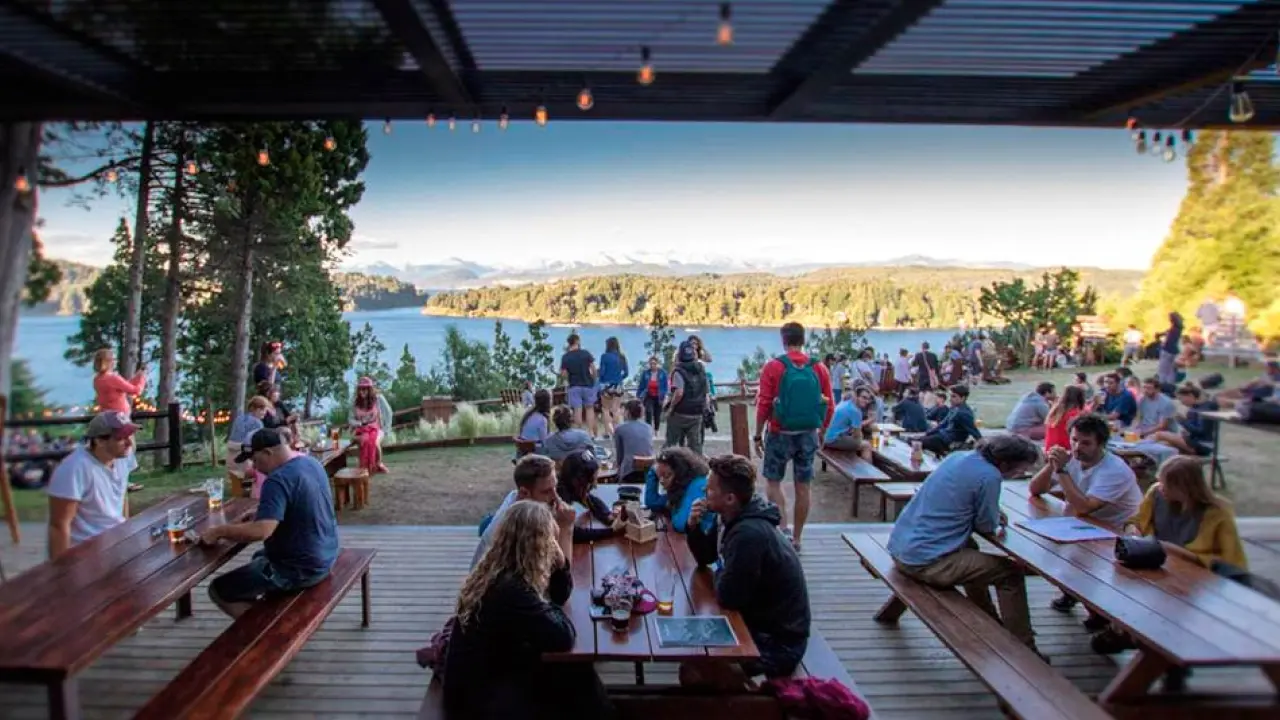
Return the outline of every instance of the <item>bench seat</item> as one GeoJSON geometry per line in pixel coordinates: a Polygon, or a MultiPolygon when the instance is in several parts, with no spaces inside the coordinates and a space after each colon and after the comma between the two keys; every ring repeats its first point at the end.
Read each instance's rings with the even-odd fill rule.
{"type": "Polygon", "coordinates": [[[818,455],[824,472],[829,465],[838,473],[853,482],[851,510],[852,516],[856,521],[858,516],[859,496],[862,485],[889,481],[890,477],[853,451],[819,448],[818,455]]]}
{"type": "MultiPolygon", "coordinates": [[[[624,686],[607,688],[620,716],[622,720],[706,720],[719,717],[732,717],[736,720],[785,720],[775,699],[767,695],[750,693],[713,695],[698,690],[673,687],[624,686]]],[[[793,677],[812,677],[837,680],[865,700],[835,653],[821,636],[815,633],[811,636],[804,658],[793,677]]],[[[418,720],[445,720],[442,684],[433,677],[418,715],[418,720]]]]}
{"type": "Polygon", "coordinates": [[[327,579],[296,594],[272,596],[257,603],[237,619],[135,715],[135,720],[171,720],[176,717],[191,720],[231,719],[239,717],[254,699],[288,664],[359,579],[362,587],[362,626],[367,627],[370,619],[369,570],[376,551],[371,549],[342,549],[327,579]]]}
{"type": "Polygon", "coordinates": [[[985,613],[956,590],[935,588],[916,581],[899,572],[885,546],[888,537],[861,533],[851,533],[843,536],[870,573],[885,582],[893,595],[874,617],[878,622],[893,623],[909,608],[999,698],[1006,713],[1024,720],[1101,720],[1112,717],[1061,674],[1015,638],[994,618],[985,613]]]}
{"type": "Polygon", "coordinates": [[[891,503],[894,507],[895,517],[900,503],[904,503],[910,501],[921,486],[921,482],[890,482],[886,483],[878,483],[872,486],[880,497],[881,522],[890,522],[891,520],[887,513],[891,503]]]}

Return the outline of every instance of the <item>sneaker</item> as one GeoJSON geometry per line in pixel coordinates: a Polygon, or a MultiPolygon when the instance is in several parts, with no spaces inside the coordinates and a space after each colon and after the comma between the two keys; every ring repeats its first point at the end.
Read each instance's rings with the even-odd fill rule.
{"type": "Polygon", "coordinates": [[[1110,627],[1110,622],[1103,616],[1090,612],[1088,616],[1082,623],[1087,630],[1094,632],[1105,630],[1110,627]]]}
{"type": "Polygon", "coordinates": [[[1077,599],[1068,595],[1063,594],[1050,603],[1050,607],[1054,610],[1061,613],[1069,613],[1078,603],[1077,599]]]}
{"type": "Polygon", "coordinates": [[[1106,629],[1095,634],[1090,641],[1091,648],[1097,653],[1107,655],[1113,655],[1128,650],[1137,649],[1135,645],[1128,635],[1111,629],[1106,629]]]}

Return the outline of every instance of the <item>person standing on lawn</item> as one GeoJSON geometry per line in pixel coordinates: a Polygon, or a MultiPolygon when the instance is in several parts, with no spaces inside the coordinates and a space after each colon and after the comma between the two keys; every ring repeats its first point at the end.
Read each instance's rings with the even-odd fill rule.
{"type": "Polygon", "coordinates": [[[783,325],[780,332],[784,353],[770,360],[763,366],[759,381],[754,442],[756,449],[764,457],[762,473],[766,479],[767,498],[780,509],[782,533],[790,535],[796,548],[800,548],[802,534],[810,506],[810,484],[814,473],[814,457],[818,449],[820,431],[830,423],[834,409],[830,375],[822,364],[804,352],[805,328],[794,322],[783,325]],[[786,499],[781,486],[789,463],[792,469],[796,501],[793,533],[787,526],[786,499]]]}
{"type": "Polygon", "coordinates": [[[672,387],[667,417],[666,441],[663,447],[686,446],[698,454],[702,454],[704,433],[704,413],[707,405],[709,386],[705,367],[698,357],[698,347],[687,341],[678,349],[677,364],[671,375],[672,387]]]}

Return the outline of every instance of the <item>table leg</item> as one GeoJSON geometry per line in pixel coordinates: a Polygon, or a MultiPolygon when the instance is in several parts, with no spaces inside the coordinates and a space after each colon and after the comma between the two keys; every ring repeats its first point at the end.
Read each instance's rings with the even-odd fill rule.
{"type": "Polygon", "coordinates": [[[880,514],[881,522],[888,522],[887,510],[888,508],[888,493],[882,493],[880,501],[880,514]]]}
{"type": "Polygon", "coordinates": [[[896,595],[892,595],[873,616],[875,621],[882,623],[896,623],[903,613],[907,610],[907,607],[896,595]]]}
{"type": "Polygon", "coordinates": [[[1147,695],[1153,682],[1160,677],[1171,667],[1171,663],[1163,657],[1149,650],[1139,649],[1129,663],[1125,665],[1099,696],[1098,701],[1103,706],[1131,701],[1147,695]]]}
{"type": "Polygon", "coordinates": [[[855,479],[853,482],[852,516],[852,517],[855,522],[858,518],[858,513],[859,499],[861,484],[855,479]]]}
{"type": "Polygon", "coordinates": [[[1280,692],[1280,664],[1275,665],[1264,665],[1261,669],[1271,682],[1279,694],[1280,692]]]}
{"type": "Polygon", "coordinates": [[[336,481],[331,478],[331,489],[334,500],[334,506],[335,512],[341,512],[342,506],[341,497],[339,493],[340,488],[336,481]]]}
{"type": "Polygon", "coordinates": [[[188,591],[179,598],[175,607],[175,621],[179,621],[191,617],[193,613],[191,593],[188,591]]]}
{"type": "Polygon", "coordinates": [[[47,686],[47,691],[49,706],[49,717],[53,720],[78,720],[81,714],[78,693],[78,684],[77,679],[68,677],[62,680],[51,683],[47,686]]]}
{"type": "Polygon", "coordinates": [[[362,610],[362,627],[369,627],[371,619],[370,573],[367,569],[361,578],[362,610]]]}

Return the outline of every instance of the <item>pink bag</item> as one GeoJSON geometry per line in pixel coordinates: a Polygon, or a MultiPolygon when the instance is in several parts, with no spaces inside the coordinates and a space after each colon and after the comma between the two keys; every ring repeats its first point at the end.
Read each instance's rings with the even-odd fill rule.
{"type": "Polygon", "coordinates": [[[869,720],[870,709],[864,700],[856,695],[845,685],[835,680],[808,677],[800,679],[782,678],[767,681],[763,687],[764,691],[777,697],[784,712],[789,716],[811,720],[869,720]]]}

